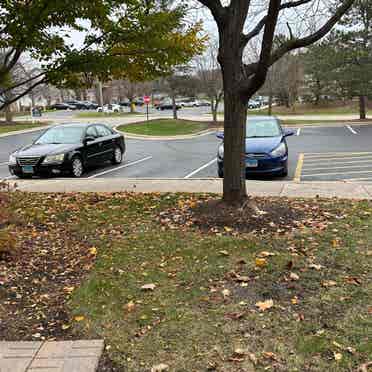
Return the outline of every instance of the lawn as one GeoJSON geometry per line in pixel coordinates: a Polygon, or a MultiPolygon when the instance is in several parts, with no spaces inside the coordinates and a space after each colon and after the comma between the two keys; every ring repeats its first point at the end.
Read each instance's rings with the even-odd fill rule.
{"type": "MultiPolygon", "coordinates": [[[[350,104],[339,106],[317,106],[311,105],[299,104],[294,107],[288,108],[284,106],[274,106],[272,113],[274,115],[335,115],[352,114],[359,115],[359,108],[357,104],[350,104]]],[[[248,110],[248,115],[267,115],[268,111],[266,107],[265,109],[255,110],[248,110]]]]}
{"type": "Polygon", "coordinates": [[[43,122],[36,122],[33,124],[30,122],[15,122],[11,124],[4,124],[0,122],[0,134],[4,134],[10,132],[28,129],[36,128],[37,127],[41,127],[49,124],[51,123],[43,122]]]}
{"type": "Polygon", "coordinates": [[[75,116],[75,117],[80,118],[98,118],[117,117],[122,117],[138,115],[142,115],[141,113],[135,112],[133,113],[129,112],[109,113],[105,113],[93,111],[89,111],[91,112],[85,112],[77,113],[75,116]]]}
{"type": "Polygon", "coordinates": [[[120,126],[117,129],[127,133],[139,135],[162,136],[168,136],[183,135],[194,134],[204,130],[208,128],[208,123],[202,122],[197,122],[184,120],[162,119],[157,120],[151,120],[148,122],[144,122],[120,126]]]}
{"type": "Polygon", "coordinates": [[[235,215],[214,202],[212,195],[158,194],[28,194],[18,192],[12,195],[12,208],[17,218],[6,228],[18,239],[13,256],[5,254],[0,262],[0,319],[0,339],[29,340],[52,339],[105,338],[106,348],[100,371],[149,371],[154,365],[167,364],[170,371],[261,371],[265,370],[290,371],[350,371],[371,361],[372,293],[372,203],[365,201],[310,200],[275,198],[254,198],[246,208],[235,215]]]}

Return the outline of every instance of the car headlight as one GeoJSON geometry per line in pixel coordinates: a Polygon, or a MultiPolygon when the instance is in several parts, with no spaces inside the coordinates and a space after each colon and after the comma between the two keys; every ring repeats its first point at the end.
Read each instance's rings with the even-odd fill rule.
{"type": "Polygon", "coordinates": [[[273,150],[270,154],[273,157],[284,157],[282,156],[286,155],[287,150],[286,146],[282,141],[278,147],[273,150]]]}
{"type": "Polygon", "coordinates": [[[9,159],[8,163],[11,165],[15,165],[17,162],[17,160],[15,156],[11,154],[9,157],[9,159]]]}
{"type": "Polygon", "coordinates": [[[225,145],[221,144],[218,149],[218,157],[222,159],[223,159],[224,155],[224,146],[225,145]]]}
{"type": "Polygon", "coordinates": [[[62,163],[64,160],[65,154],[59,154],[55,155],[52,155],[46,156],[43,162],[44,163],[62,163]]]}

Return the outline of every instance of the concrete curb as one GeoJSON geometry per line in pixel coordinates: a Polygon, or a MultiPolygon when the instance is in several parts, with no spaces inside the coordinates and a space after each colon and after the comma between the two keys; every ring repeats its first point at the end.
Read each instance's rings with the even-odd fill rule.
{"type": "Polygon", "coordinates": [[[179,140],[190,139],[203,136],[214,133],[218,130],[218,128],[214,129],[209,129],[193,134],[189,135],[169,136],[153,136],[141,135],[137,135],[120,130],[116,129],[121,126],[123,125],[118,125],[113,127],[113,129],[120,133],[124,134],[126,138],[133,139],[150,140],[155,141],[166,140],[164,141],[175,140],[179,140]]]}
{"type": "Polygon", "coordinates": [[[8,137],[10,136],[22,134],[35,132],[36,131],[47,129],[55,125],[52,124],[51,125],[47,125],[33,128],[23,130],[15,131],[7,132],[9,133],[0,134],[0,138],[8,137]]]}
{"type": "MultiPolygon", "coordinates": [[[[95,192],[104,193],[127,192],[152,193],[152,192],[165,193],[173,193],[177,192],[190,193],[210,193],[221,194],[223,189],[223,184],[221,179],[214,178],[206,179],[141,179],[119,178],[96,178],[94,179],[61,179],[39,180],[26,180],[8,181],[10,186],[16,186],[16,190],[27,192],[65,193],[80,192],[95,192]]],[[[362,200],[363,199],[372,200],[372,183],[330,182],[258,181],[247,181],[247,190],[249,195],[256,196],[266,196],[300,198],[313,198],[317,197],[328,198],[336,198],[362,200]]]]}

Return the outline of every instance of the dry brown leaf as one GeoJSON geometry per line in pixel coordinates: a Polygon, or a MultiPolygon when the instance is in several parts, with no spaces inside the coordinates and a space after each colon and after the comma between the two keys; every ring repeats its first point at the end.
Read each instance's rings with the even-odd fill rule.
{"type": "Polygon", "coordinates": [[[163,363],[156,365],[151,368],[151,372],[161,372],[169,370],[169,366],[166,364],[163,363]]]}
{"type": "Polygon", "coordinates": [[[258,267],[263,267],[267,265],[267,260],[264,258],[256,258],[255,261],[255,265],[258,267]]]}
{"type": "Polygon", "coordinates": [[[148,291],[153,291],[156,287],[156,285],[152,283],[148,284],[146,284],[141,287],[141,290],[148,291]]]}
{"type": "Polygon", "coordinates": [[[266,251],[263,251],[261,252],[256,256],[260,258],[265,258],[273,256],[275,256],[275,253],[266,251]]]}
{"type": "Polygon", "coordinates": [[[290,274],[290,278],[291,280],[296,281],[300,279],[299,275],[295,273],[291,272],[290,274]]]}
{"type": "Polygon", "coordinates": [[[262,302],[258,302],[255,304],[259,309],[261,311],[265,311],[273,306],[274,304],[272,299],[267,300],[262,302]]]}
{"type": "Polygon", "coordinates": [[[84,320],[85,318],[85,317],[81,315],[82,316],[75,316],[74,319],[75,321],[80,322],[84,320]]]}
{"type": "Polygon", "coordinates": [[[322,284],[323,287],[330,287],[338,285],[336,284],[338,283],[332,280],[326,280],[328,281],[323,281],[322,284]]]}

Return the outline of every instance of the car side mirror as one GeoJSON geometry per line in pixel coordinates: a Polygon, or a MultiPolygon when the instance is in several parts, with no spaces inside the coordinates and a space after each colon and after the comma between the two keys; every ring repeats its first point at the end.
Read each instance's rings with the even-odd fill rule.
{"type": "Polygon", "coordinates": [[[217,132],[216,137],[223,140],[224,138],[224,133],[222,132],[217,132]]]}
{"type": "Polygon", "coordinates": [[[85,145],[89,143],[90,142],[94,141],[95,139],[95,137],[91,136],[86,136],[84,139],[84,143],[85,145]]]}
{"type": "Polygon", "coordinates": [[[296,133],[292,130],[290,129],[285,129],[284,132],[284,137],[287,137],[292,136],[296,133]]]}

